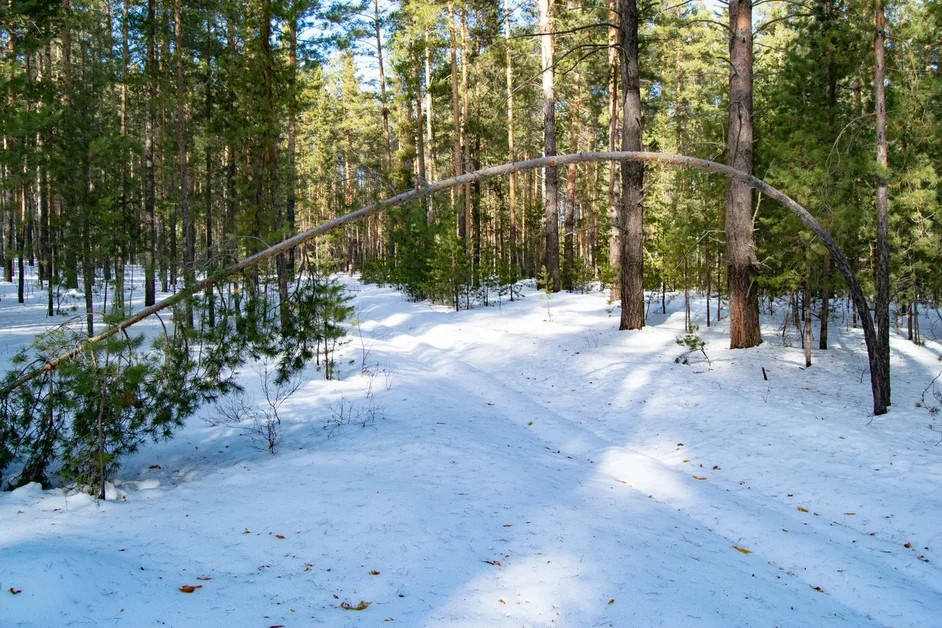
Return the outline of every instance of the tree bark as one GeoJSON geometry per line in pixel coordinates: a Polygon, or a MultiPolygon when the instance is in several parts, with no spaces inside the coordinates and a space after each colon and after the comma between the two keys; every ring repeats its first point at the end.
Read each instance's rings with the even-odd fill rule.
{"type": "Polygon", "coordinates": [[[383,51],[381,33],[381,15],[378,0],[374,0],[374,27],[377,50],[377,55],[379,78],[380,96],[382,111],[385,157],[386,170],[387,176],[392,170],[388,105],[386,95],[386,84],[383,59],[383,51]]]}
{"type": "MultiPolygon", "coordinates": [[[[542,71],[542,96],[544,143],[544,157],[556,156],[555,108],[554,79],[554,48],[552,0],[538,0],[541,49],[542,71]]],[[[544,211],[543,216],[545,240],[543,263],[550,283],[544,288],[552,293],[560,290],[559,250],[557,196],[558,191],[557,172],[555,166],[547,166],[544,172],[543,199],[544,211]]]]}
{"type": "MultiPolygon", "coordinates": [[[[566,202],[564,214],[564,256],[562,278],[562,289],[570,291],[574,289],[576,269],[575,258],[576,208],[576,181],[579,167],[575,164],[570,164],[568,168],[567,179],[566,202]]],[[[574,94],[572,98],[569,149],[570,154],[579,152],[579,137],[581,133],[580,119],[581,109],[580,74],[577,70],[574,74],[574,94]]]]}
{"type": "Polygon", "coordinates": [[[145,287],[145,306],[154,306],[156,298],[156,283],[155,254],[157,239],[155,216],[155,197],[156,191],[154,165],[154,148],[156,91],[155,10],[155,0],[148,0],[147,7],[145,75],[147,83],[147,96],[144,141],[144,206],[146,225],[146,235],[144,259],[145,287]]]}
{"type": "MultiPolygon", "coordinates": [[[[513,111],[514,107],[511,38],[511,28],[510,23],[511,17],[510,0],[504,0],[505,53],[506,71],[508,159],[511,163],[515,161],[514,128],[514,118],[513,111]]],[[[510,263],[515,273],[520,271],[519,266],[517,252],[516,180],[511,174],[508,178],[509,192],[509,237],[510,263]]],[[[513,301],[513,290],[509,296],[513,301]]]]}
{"type": "Polygon", "coordinates": [[[830,296],[828,283],[830,280],[830,257],[826,256],[825,261],[822,294],[822,300],[820,317],[819,336],[819,350],[827,350],[828,340],[829,309],[830,305],[829,300],[830,296]]]}
{"type": "Polygon", "coordinates": [[[805,358],[805,363],[806,369],[812,365],[811,352],[812,335],[811,314],[811,297],[810,280],[806,277],[803,284],[802,301],[802,310],[804,327],[803,330],[803,343],[805,358]]]}
{"type": "MultiPolygon", "coordinates": [[[[752,191],[748,186],[737,180],[730,180],[727,185],[726,204],[726,225],[727,271],[730,329],[730,348],[746,348],[756,346],[761,343],[755,249],[752,210],[752,191]]],[[[732,168],[751,173],[753,164],[753,55],[752,0],[729,0],[730,41],[729,110],[729,125],[727,147],[727,162],[732,168]]]]}
{"type": "MultiPolygon", "coordinates": [[[[621,222],[624,227],[621,239],[620,258],[620,283],[621,311],[620,330],[639,330],[644,326],[643,259],[643,206],[642,189],[645,166],[639,162],[623,162],[621,172],[622,183],[621,222]]],[[[621,65],[622,93],[622,151],[640,151],[642,147],[640,80],[638,63],[639,47],[638,35],[639,17],[636,0],[621,0],[619,16],[622,54],[621,65]]]]}
{"type": "MultiPolygon", "coordinates": [[[[183,234],[183,271],[184,283],[188,285],[195,280],[195,244],[194,240],[195,230],[189,207],[185,108],[184,89],[182,26],[182,0],[174,0],[174,36],[176,76],[176,102],[179,184],[179,197],[183,234]]],[[[193,327],[193,318],[192,301],[186,300],[185,322],[188,326],[193,327]]]]}
{"type": "Polygon", "coordinates": [[[876,156],[879,169],[876,179],[876,216],[877,222],[875,283],[876,287],[875,318],[877,333],[880,372],[885,381],[881,402],[888,406],[891,402],[890,395],[889,296],[888,196],[887,173],[888,166],[886,128],[886,108],[884,83],[885,65],[885,20],[883,0],[876,0],[875,33],[874,39],[875,61],[874,89],[875,95],[876,133],[876,156]]]}
{"type": "MultiPolygon", "coordinates": [[[[611,272],[610,293],[609,299],[611,302],[620,301],[620,257],[621,247],[620,240],[623,227],[619,210],[616,204],[616,163],[612,162],[609,166],[607,208],[610,230],[609,253],[608,265],[611,272]]],[[[608,150],[612,152],[617,151],[618,95],[619,49],[619,29],[615,26],[609,26],[608,33],[609,56],[608,109],[609,115],[608,150]]],[[[608,0],[608,14],[610,20],[617,14],[617,0],[608,0]]]]}

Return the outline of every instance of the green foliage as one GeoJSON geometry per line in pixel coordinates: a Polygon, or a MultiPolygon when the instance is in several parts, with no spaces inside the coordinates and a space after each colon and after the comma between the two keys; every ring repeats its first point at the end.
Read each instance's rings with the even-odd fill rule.
{"type": "MultiPolygon", "coordinates": [[[[103,497],[103,485],[124,458],[149,440],[167,439],[204,404],[241,389],[234,378],[247,361],[261,360],[273,364],[273,386],[283,386],[293,382],[313,359],[323,368],[326,379],[336,379],[336,350],[343,344],[352,310],[342,283],[317,274],[299,281],[283,308],[263,277],[248,278],[242,290],[214,297],[215,325],[209,326],[205,300],[194,298],[199,326],[172,325],[147,346],[144,335],[117,335],[91,346],[73,359],[0,397],[0,481],[12,488],[35,480],[48,486],[53,470],[68,484],[79,485],[103,497]]],[[[82,344],[86,337],[64,327],[42,335],[14,359],[15,368],[5,376],[1,386],[8,389],[21,375],[82,344]]],[[[174,311],[174,320],[184,320],[184,305],[174,311]]],[[[107,322],[119,322],[112,314],[107,322]]]]}
{"type": "MultiPolygon", "coordinates": [[[[150,349],[144,349],[144,336],[116,335],[85,350],[74,359],[12,391],[0,400],[0,431],[7,436],[0,458],[0,473],[16,461],[22,468],[7,484],[14,487],[32,481],[49,484],[48,469],[57,463],[62,479],[103,495],[103,482],[113,473],[122,457],[134,452],[144,441],[169,438],[200,405],[234,389],[233,372],[241,357],[231,336],[220,331],[201,336],[195,331],[178,325],[169,333],[158,338],[150,349]],[[199,341],[200,352],[195,356],[190,347],[199,341]]],[[[39,337],[32,346],[15,356],[15,369],[7,374],[2,384],[8,388],[23,373],[80,344],[85,339],[62,328],[39,337]]]]}
{"type": "Polygon", "coordinates": [[[468,295],[471,266],[465,246],[457,236],[453,225],[446,224],[436,237],[434,249],[429,264],[429,272],[425,287],[425,292],[428,298],[434,301],[447,304],[459,311],[463,303],[468,303],[468,295]]]}
{"type": "Polygon", "coordinates": [[[681,345],[687,349],[675,359],[675,363],[689,365],[692,358],[697,352],[701,353],[708,363],[710,361],[705,351],[706,342],[698,334],[699,326],[691,326],[684,336],[676,338],[676,344],[681,345]]]}

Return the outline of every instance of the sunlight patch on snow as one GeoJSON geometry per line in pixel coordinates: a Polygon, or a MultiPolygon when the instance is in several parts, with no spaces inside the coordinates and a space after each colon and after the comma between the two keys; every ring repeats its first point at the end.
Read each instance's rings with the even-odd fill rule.
{"type": "Polygon", "coordinates": [[[527,625],[549,626],[554,621],[560,625],[560,617],[575,611],[588,612],[596,603],[600,593],[592,589],[595,578],[586,572],[593,569],[593,563],[562,552],[553,552],[520,558],[512,557],[506,560],[513,563],[494,567],[480,573],[451,594],[448,601],[432,613],[432,617],[449,618],[448,625],[473,627],[504,622],[509,619],[527,625]],[[473,601],[474,617],[467,617],[469,602],[473,601]]]}
{"type": "Polygon", "coordinates": [[[694,499],[690,490],[679,481],[678,474],[644,453],[623,448],[611,448],[601,454],[598,466],[600,472],[607,474],[624,483],[634,490],[662,501],[668,501],[673,505],[680,507],[690,504],[694,499]]]}

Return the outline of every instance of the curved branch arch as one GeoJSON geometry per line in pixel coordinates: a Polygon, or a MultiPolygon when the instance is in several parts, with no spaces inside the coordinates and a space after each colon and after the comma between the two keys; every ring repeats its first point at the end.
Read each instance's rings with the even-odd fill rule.
{"type": "Polygon", "coordinates": [[[17,387],[75,357],[92,345],[130,327],[144,319],[232,276],[344,225],[433,194],[482,180],[553,166],[559,167],[574,164],[606,161],[651,163],[692,169],[724,176],[741,181],[779,203],[793,214],[820,239],[830,253],[836,266],[844,277],[861,318],[868,355],[875,415],[884,414],[887,410],[886,395],[889,373],[877,356],[877,338],[868,303],[848,260],[829,233],[806,209],[782,192],[755,176],[716,162],[682,155],[652,152],[606,151],[559,155],[514,162],[490,167],[426,185],[389,198],[315,226],[194,283],[172,296],[144,309],[22,377],[0,395],[5,395],[17,387]]]}

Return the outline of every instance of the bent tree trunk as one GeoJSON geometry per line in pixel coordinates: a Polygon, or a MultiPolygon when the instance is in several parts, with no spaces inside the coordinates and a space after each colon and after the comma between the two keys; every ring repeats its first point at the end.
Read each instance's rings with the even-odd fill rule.
{"type": "Polygon", "coordinates": [[[451,190],[485,179],[549,167],[559,167],[574,164],[608,161],[651,163],[677,167],[685,167],[716,174],[741,181],[784,206],[818,237],[832,255],[832,261],[844,277],[862,321],[869,360],[875,415],[886,414],[887,406],[882,402],[889,383],[889,370],[878,360],[876,333],[865,296],[848,260],[827,231],[807,210],[782,192],[752,175],[719,163],[687,156],[650,152],[615,152],[609,151],[560,155],[533,159],[490,167],[413,189],[320,224],[242,260],[197,282],[165,300],[143,309],[132,316],[23,376],[7,389],[0,392],[0,397],[6,396],[13,389],[49,371],[80,354],[94,344],[112,336],[142,320],[232,276],[255,266],[342,226],[442,191],[451,190]]]}

